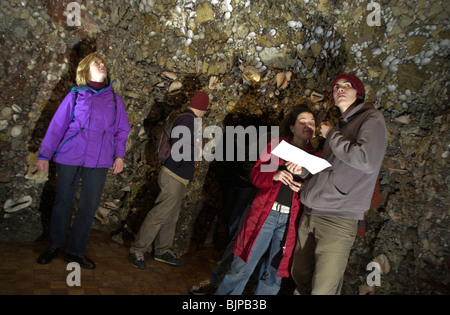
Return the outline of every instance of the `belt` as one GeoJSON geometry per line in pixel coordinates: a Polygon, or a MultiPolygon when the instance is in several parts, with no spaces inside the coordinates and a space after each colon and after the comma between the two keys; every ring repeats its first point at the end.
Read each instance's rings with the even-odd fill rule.
{"type": "Polygon", "coordinates": [[[272,205],[272,210],[282,213],[289,213],[290,211],[290,207],[286,206],[283,205],[278,203],[279,202],[274,202],[273,207],[272,205]]]}

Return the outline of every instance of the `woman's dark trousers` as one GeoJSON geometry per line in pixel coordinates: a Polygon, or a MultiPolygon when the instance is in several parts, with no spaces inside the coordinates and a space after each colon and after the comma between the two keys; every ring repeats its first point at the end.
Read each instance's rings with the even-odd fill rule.
{"type": "Polygon", "coordinates": [[[70,223],[72,211],[72,207],[77,191],[79,181],[81,180],[81,192],[77,211],[70,234],[66,252],[72,255],[84,255],[86,248],[91,228],[101,197],[108,171],[108,168],[88,168],[77,166],[66,165],[57,163],[57,186],[56,197],[51,216],[50,231],[50,240],[52,248],[58,248],[64,245],[70,223]]]}

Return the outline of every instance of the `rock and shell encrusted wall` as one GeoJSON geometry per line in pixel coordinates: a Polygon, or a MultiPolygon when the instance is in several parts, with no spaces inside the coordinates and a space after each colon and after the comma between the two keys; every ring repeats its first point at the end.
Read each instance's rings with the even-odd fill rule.
{"type": "MultiPolygon", "coordinates": [[[[184,107],[197,90],[203,89],[212,96],[211,112],[204,121],[204,126],[277,126],[291,107],[304,102],[318,111],[319,120],[334,117],[329,99],[330,78],[343,71],[353,71],[362,78],[366,86],[368,100],[373,101],[385,117],[389,133],[389,146],[381,172],[382,203],[379,209],[368,211],[366,219],[367,229],[365,237],[357,239],[351,254],[345,280],[344,294],[449,294],[449,162],[450,140],[449,136],[448,73],[450,41],[448,5],[440,0],[380,1],[368,7],[370,1],[247,0],[205,1],[199,0],[85,1],[73,2],[50,0],[7,0],[0,3],[0,100],[1,104],[0,131],[0,240],[10,242],[32,242],[47,235],[48,221],[55,188],[55,169],[39,173],[34,165],[45,130],[60,101],[74,84],[75,70],[80,59],[90,52],[98,51],[106,55],[115,89],[124,99],[132,129],[129,137],[125,171],[117,176],[109,175],[94,227],[112,231],[114,241],[127,245],[159,192],[156,181],[159,164],[155,152],[155,143],[165,118],[184,107]],[[380,286],[368,287],[366,279],[371,270],[365,269],[370,261],[378,261],[382,272],[380,286]],[[76,25],[76,8],[80,9],[80,26],[76,25]]],[[[180,217],[174,247],[179,254],[187,252],[190,246],[200,246],[220,219],[230,167],[227,162],[201,161],[195,181],[189,186],[180,217]]]]}

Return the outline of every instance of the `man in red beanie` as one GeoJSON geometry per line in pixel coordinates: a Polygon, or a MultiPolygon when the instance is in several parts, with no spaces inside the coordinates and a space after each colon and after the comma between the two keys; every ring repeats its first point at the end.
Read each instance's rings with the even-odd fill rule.
{"type": "Polygon", "coordinates": [[[209,98],[207,93],[200,91],[192,98],[190,105],[187,109],[174,120],[172,127],[174,134],[177,127],[181,131],[189,129],[190,133],[184,133],[176,137],[171,137],[170,143],[172,148],[179,140],[182,146],[176,145],[182,151],[186,148],[190,148],[189,158],[184,157],[183,152],[178,152],[174,149],[173,153],[163,164],[157,180],[161,190],[155,202],[155,206],[150,210],[140,228],[135,240],[130,249],[129,259],[131,264],[138,269],[145,269],[146,267],[144,256],[146,252],[154,251],[154,259],[171,265],[177,266],[181,263],[171,249],[182,202],[187,185],[194,177],[195,158],[201,154],[196,147],[194,130],[195,118],[200,118],[204,116],[209,106],[209,98]],[[181,153],[175,157],[175,153],[181,153]]]}
{"type": "Polygon", "coordinates": [[[317,174],[311,176],[305,171],[302,177],[307,180],[306,186],[301,193],[301,201],[305,208],[299,225],[297,242],[293,260],[292,275],[297,285],[297,292],[301,294],[340,294],[349,254],[356,236],[359,220],[363,220],[365,211],[370,208],[371,200],[388,143],[387,131],[383,114],[371,104],[364,102],[365,92],[363,83],[354,74],[344,73],[336,77],[332,83],[332,99],[343,115],[334,127],[324,124],[321,128],[322,135],[326,138],[322,157],[330,163],[330,167],[317,174]]]}

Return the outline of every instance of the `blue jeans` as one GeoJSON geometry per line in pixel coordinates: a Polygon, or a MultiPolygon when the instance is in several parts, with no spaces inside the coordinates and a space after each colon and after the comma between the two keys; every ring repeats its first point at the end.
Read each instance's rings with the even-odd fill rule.
{"type": "Polygon", "coordinates": [[[245,218],[251,207],[251,204],[248,204],[246,208],[242,214],[239,220],[238,226],[234,229],[233,236],[231,240],[228,244],[222,255],[221,259],[214,270],[210,274],[210,282],[213,284],[218,286],[221,281],[226,273],[229,269],[234,257],[232,250],[234,244],[237,238],[239,231],[243,224],[245,220],[245,218]]]}
{"type": "Polygon", "coordinates": [[[70,223],[72,211],[72,206],[75,199],[79,181],[82,180],[81,191],[78,208],[74,222],[71,231],[66,252],[73,255],[84,255],[95,214],[99,204],[108,172],[108,168],[86,168],[79,166],[66,165],[57,163],[57,186],[55,202],[52,210],[50,228],[50,247],[55,248],[61,247],[64,245],[70,223]]]}
{"type": "Polygon", "coordinates": [[[254,293],[256,295],[275,295],[279,292],[282,278],[277,276],[277,273],[280,260],[273,258],[278,258],[282,252],[284,244],[284,236],[289,217],[289,213],[282,213],[272,210],[263,225],[258,235],[253,247],[247,264],[237,256],[234,256],[231,266],[220,284],[216,293],[218,295],[239,295],[243,292],[248,280],[261,258],[270,246],[270,250],[263,264],[264,268],[260,279],[254,293]]]}

